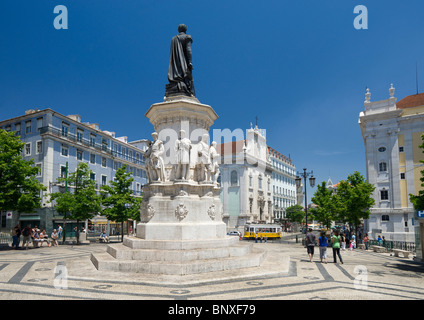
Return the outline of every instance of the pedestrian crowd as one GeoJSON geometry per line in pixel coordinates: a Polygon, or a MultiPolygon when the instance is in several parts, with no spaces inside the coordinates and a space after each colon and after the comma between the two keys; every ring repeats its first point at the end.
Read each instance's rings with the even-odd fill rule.
{"type": "Polygon", "coordinates": [[[50,236],[47,233],[45,229],[40,230],[37,226],[31,229],[31,225],[27,225],[25,228],[21,229],[19,225],[16,225],[12,231],[12,248],[19,249],[20,242],[22,236],[22,248],[28,249],[30,243],[33,243],[33,247],[41,247],[45,244],[49,247],[54,246],[58,246],[58,241],[62,236],[63,229],[59,224],[58,229],[54,229],[50,236]]]}
{"type": "MultiPolygon", "coordinates": [[[[312,262],[314,253],[315,246],[318,245],[319,249],[320,261],[326,263],[327,263],[327,248],[330,247],[332,248],[333,258],[333,262],[337,264],[337,258],[343,265],[343,259],[340,251],[347,251],[347,243],[348,245],[348,250],[351,251],[356,249],[356,237],[353,233],[348,240],[346,233],[342,233],[338,230],[334,230],[333,234],[328,233],[324,231],[319,234],[318,240],[316,235],[313,233],[311,228],[307,232],[305,239],[305,244],[309,258],[310,262],[312,262]]],[[[363,241],[365,245],[365,250],[368,250],[368,243],[369,239],[368,234],[364,234],[363,241]]]]}

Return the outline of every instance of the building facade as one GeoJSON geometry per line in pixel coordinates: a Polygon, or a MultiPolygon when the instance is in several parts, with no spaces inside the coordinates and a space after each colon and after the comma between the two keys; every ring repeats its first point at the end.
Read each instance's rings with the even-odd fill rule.
{"type": "Polygon", "coordinates": [[[221,198],[223,205],[223,219],[229,228],[241,227],[249,223],[283,223],[285,218],[285,209],[297,203],[297,196],[295,180],[296,174],[296,169],[291,160],[274,149],[267,146],[265,132],[257,127],[246,130],[246,139],[218,145],[218,151],[221,155],[220,174],[219,181],[221,185],[221,198]]]}
{"type": "MultiPolygon", "coordinates": [[[[96,183],[96,189],[112,180],[117,169],[125,164],[132,173],[134,180],[132,188],[135,195],[141,196],[142,187],[147,181],[144,165],[144,151],[147,144],[144,140],[128,143],[126,137],[115,137],[115,132],[101,131],[98,124],[83,123],[79,115],[65,116],[51,109],[42,110],[27,110],[24,115],[0,122],[0,128],[9,131],[14,131],[24,143],[23,158],[27,160],[34,159],[35,165],[41,170],[37,179],[47,187],[47,191],[42,195],[64,190],[64,184],[57,182],[58,178],[65,176],[67,166],[69,173],[75,171],[79,162],[86,162],[94,173],[90,176],[96,183]]],[[[54,203],[50,203],[48,197],[43,197],[42,208],[33,213],[21,213],[13,212],[11,216],[2,211],[1,227],[9,229],[19,223],[23,226],[30,224],[45,229],[48,233],[59,224],[63,223],[63,217],[54,210],[54,203]]]]}
{"type": "Polygon", "coordinates": [[[424,94],[420,94],[408,96],[398,102],[394,95],[395,90],[392,84],[389,90],[389,98],[385,100],[372,102],[369,88],[367,91],[363,110],[359,116],[359,123],[365,147],[367,175],[368,182],[376,186],[373,195],[375,204],[371,211],[370,218],[364,222],[364,232],[368,232],[371,238],[375,238],[379,235],[385,236],[387,240],[415,242],[414,226],[415,222],[414,215],[414,209],[409,199],[409,194],[417,194],[421,187],[420,176],[424,167],[420,161],[424,159],[423,151],[419,146],[423,143],[421,136],[424,132],[424,94]]]}
{"type": "Polygon", "coordinates": [[[296,168],[291,159],[285,156],[269,146],[268,150],[272,167],[272,184],[273,206],[273,216],[274,222],[283,222],[286,218],[286,209],[289,207],[297,204],[297,193],[295,180],[296,176],[296,168]]]}
{"type": "Polygon", "coordinates": [[[229,228],[234,228],[241,227],[248,223],[271,223],[273,219],[272,202],[272,169],[268,153],[266,142],[265,132],[257,127],[246,130],[246,139],[228,143],[220,144],[217,149],[221,156],[220,173],[219,181],[221,185],[221,199],[223,206],[223,220],[229,228]]]}

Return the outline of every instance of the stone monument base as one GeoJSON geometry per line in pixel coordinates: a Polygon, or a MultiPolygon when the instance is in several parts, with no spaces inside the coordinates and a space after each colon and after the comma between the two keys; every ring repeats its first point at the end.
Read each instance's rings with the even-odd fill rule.
{"type": "Polygon", "coordinates": [[[147,240],[129,236],[124,238],[123,243],[113,244],[109,244],[105,253],[92,253],[91,260],[96,268],[101,271],[115,271],[154,274],[179,275],[185,275],[252,267],[258,267],[266,256],[266,250],[252,250],[252,244],[239,242],[238,237],[226,237],[218,239],[202,240],[147,240]]]}

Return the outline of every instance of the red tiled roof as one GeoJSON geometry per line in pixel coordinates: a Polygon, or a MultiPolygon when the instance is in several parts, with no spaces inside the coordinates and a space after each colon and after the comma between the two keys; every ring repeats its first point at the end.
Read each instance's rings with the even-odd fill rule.
{"type": "Polygon", "coordinates": [[[244,141],[245,140],[238,140],[240,141],[236,141],[220,144],[218,144],[216,149],[220,155],[237,154],[241,153],[243,151],[244,141]]]}
{"type": "Polygon", "coordinates": [[[406,97],[402,99],[396,103],[397,109],[403,109],[416,107],[420,106],[424,106],[424,93],[419,93],[421,94],[411,95],[406,97]]]}

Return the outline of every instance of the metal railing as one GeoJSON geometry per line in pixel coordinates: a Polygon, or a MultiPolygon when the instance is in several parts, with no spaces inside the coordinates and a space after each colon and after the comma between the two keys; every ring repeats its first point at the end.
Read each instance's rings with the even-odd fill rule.
{"type": "MultiPolygon", "coordinates": [[[[134,156],[130,157],[128,154],[119,152],[111,149],[107,146],[102,144],[95,143],[85,138],[80,138],[76,135],[72,133],[68,132],[64,133],[60,129],[53,127],[47,126],[45,127],[40,127],[39,131],[41,135],[46,134],[50,134],[57,137],[67,140],[76,144],[80,144],[85,147],[94,149],[99,152],[104,152],[112,157],[122,159],[138,165],[144,165],[145,163],[144,159],[138,159],[134,156]]],[[[138,153],[142,155],[141,149],[138,153]]]]}
{"type": "Polygon", "coordinates": [[[12,244],[12,236],[8,233],[1,232],[0,235],[0,244],[12,244]]]}
{"type": "Polygon", "coordinates": [[[369,247],[374,245],[377,246],[381,246],[385,247],[388,251],[392,251],[395,249],[399,249],[408,251],[412,252],[416,252],[416,246],[415,242],[395,241],[386,241],[388,240],[383,241],[382,245],[376,240],[369,240],[369,247]]]}

